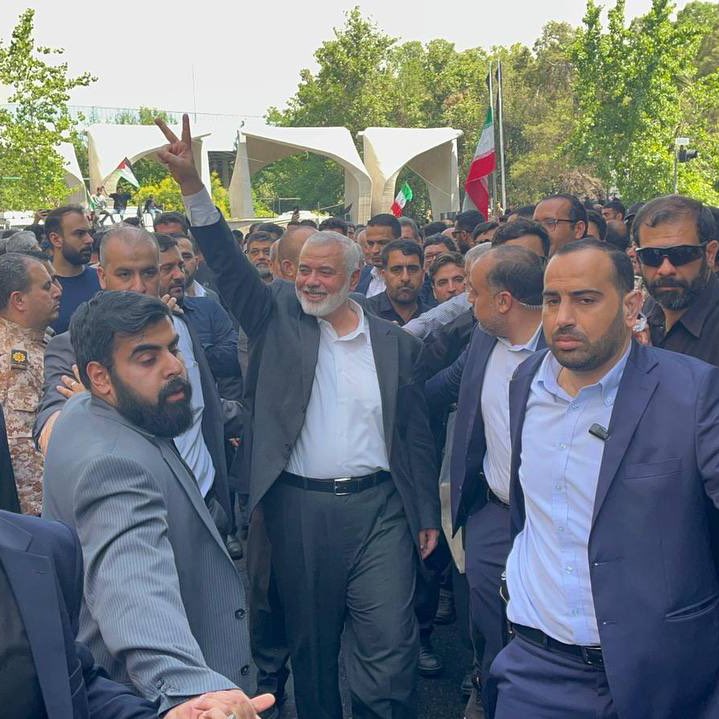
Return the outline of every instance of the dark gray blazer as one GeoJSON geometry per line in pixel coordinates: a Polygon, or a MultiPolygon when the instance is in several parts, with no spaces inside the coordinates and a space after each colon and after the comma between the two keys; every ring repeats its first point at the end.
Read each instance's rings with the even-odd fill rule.
{"type": "Polygon", "coordinates": [[[108,404],[86,392],[69,399],[53,429],[45,464],[43,517],[62,521],[77,530],[85,563],[85,582],[78,637],[88,644],[96,660],[115,680],[134,686],[139,693],[158,704],[160,713],[194,695],[239,686],[248,691],[250,657],[245,595],[242,580],[209,513],[196,482],[169,439],[158,438],[134,426],[108,404]]]}
{"type": "MultiPolygon", "coordinates": [[[[204,403],[202,426],[203,437],[211,456],[215,470],[214,488],[216,497],[229,518],[233,517],[228,486],[227,468],[225,450],[225,425],[228,413],[224,411],[215,381],[200,342],[191,326],[184,318],[180,317],[185,323],[192,339],[194,355],[199,367],[204,403]]],[[[57,391],[56,386],[62,386],[61,375],[73,376],[72,365],[76,362],[69,331],[55,336],[47,345],[44,360],[44,379],[43,392],[33,429],[33,437],[37,443],[43,428],[50,416],[64,407],[67,400],[57,391]]],[[[229,436],[235,436],[241,429],[241,419],[238,428],[228,428],[229,436]]],[[[233,403],[228,404],[234,412],[233,403]]]]}
{"type": "MultiPolygon", "coordinates": [[[[250,509],[254,508],[283,471],[302,428],[314,380],[320,337],[318,319],[303,312],[292,283],[276,281],[267,286],[238,247],[224,218],[212,225],[192,228],[193,235],[198,241],[206,261],[215,274],[221,294],[249,338],[251,347],[245,398],[252,410],[252,423],[244,438],[248,450],[250,478],[250,509]]],[[[385,440],[393,480],[401,496],[410,528],[417,543],[419,529],[440,528],[438,480],[434,448],[422,385],[415,381],[415,367],[421,348],[421,342],[398,327],[368,313],[367,317],[382,401],[385,440]]]]}

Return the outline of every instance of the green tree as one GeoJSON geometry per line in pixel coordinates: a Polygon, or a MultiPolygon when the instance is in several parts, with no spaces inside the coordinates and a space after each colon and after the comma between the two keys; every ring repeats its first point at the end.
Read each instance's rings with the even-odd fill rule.
{"type": "Polygon", "coordinates": [[[64,182],[64,169],[62,159],[55,149],[60,142],[70,142],[75,123],[68,110],[69,95],[74,88],[88,85],[95,79],[86,73],[75,77],[68,74],[67,63],[49,64],[49,56],[62,54],[63,50],[37,46],[34,39],[34,11],[29,9],[22,13],[13,31],[9,44],[0,43],[0,83],[10,87],[9,108],[0,110],[0,209],[28,209],[52,206],[62,202],[69,194],[64,182]]]}
{"type": "MultiPolygon", "coordinates": [[[[135,191],[132,200],[139,208],[151,195],[155,202],[165,211],[176,211],[185,212],[179,185],[168,175],[155,184],[149,184],[141,187],[135,191]]],[[[214,171],[211,175],[211,194],[213,200],[226,217],[230,217],[229,196],[228,191],[224,188],[218,175],[214,171]]]]}

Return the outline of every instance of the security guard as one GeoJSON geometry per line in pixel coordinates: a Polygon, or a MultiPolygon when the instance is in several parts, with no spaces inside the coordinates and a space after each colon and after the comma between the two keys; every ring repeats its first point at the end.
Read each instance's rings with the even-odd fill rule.
{"type": "Polygon", "coordinates": [[[43,455],[34,447],[32,432],[37,404],[42,394],[44,375],[44,355],[48,325],[57,318],[62,290],[54,277],[52,266],[42,254],[8,253],[0,257],[0,402],[5,414],[8,441],[17,487],[20,508],[23,513],[39,515],[42,508],[43,455]]]}

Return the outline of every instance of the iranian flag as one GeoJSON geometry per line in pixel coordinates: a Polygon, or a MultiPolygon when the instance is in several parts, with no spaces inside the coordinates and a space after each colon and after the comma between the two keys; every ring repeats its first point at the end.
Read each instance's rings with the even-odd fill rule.
{"type": "Polygon", "coordinates": [[[408,183],[405,182],[402,186],[393,203],[390,209],[394,216],[399,217],[403,214],[403,209],[407,203],[413,199],[413,193],[408,183]]]}
{"type": "Polygon", "coordinates": [[[115,171],[119,176],[123,178],[132,185],[138,188],[140,187],[139,183],[133,172],[132,167],[128,159],[124,158],[122,162],[118,166],[115,171]]]}
{"type": "Polygon", "coordinates": [[[496,159],[494,137],[493,114],[491,106],[487,112],[482,130],[466,180],[465,185],[466,194],[478,210],[487,218],[489,214],[489,200],[488,177],[496,169],[496,159]]]}

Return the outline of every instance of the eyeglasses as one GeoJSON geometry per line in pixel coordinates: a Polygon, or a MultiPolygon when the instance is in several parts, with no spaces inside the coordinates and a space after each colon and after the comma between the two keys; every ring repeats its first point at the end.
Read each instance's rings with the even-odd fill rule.
{"type": "Polygon", "coordinates": [[[636,254],[642,264],[651,267],[660,267],[666,257],[674,267],[678,267],[700,259],[704,255],[706,244],[699,245],[678,245],[660,248],[646,247],[636,249],[636,254]]]}
{"type": "Polygon", "coordinates": [[[554,230],[559,222],[565,222],[571,224],[576,224],[576,221],[570,219],[558,218],[548,218],[544,219],[536,220],[537,222],[549,230],[554,230]]]}

